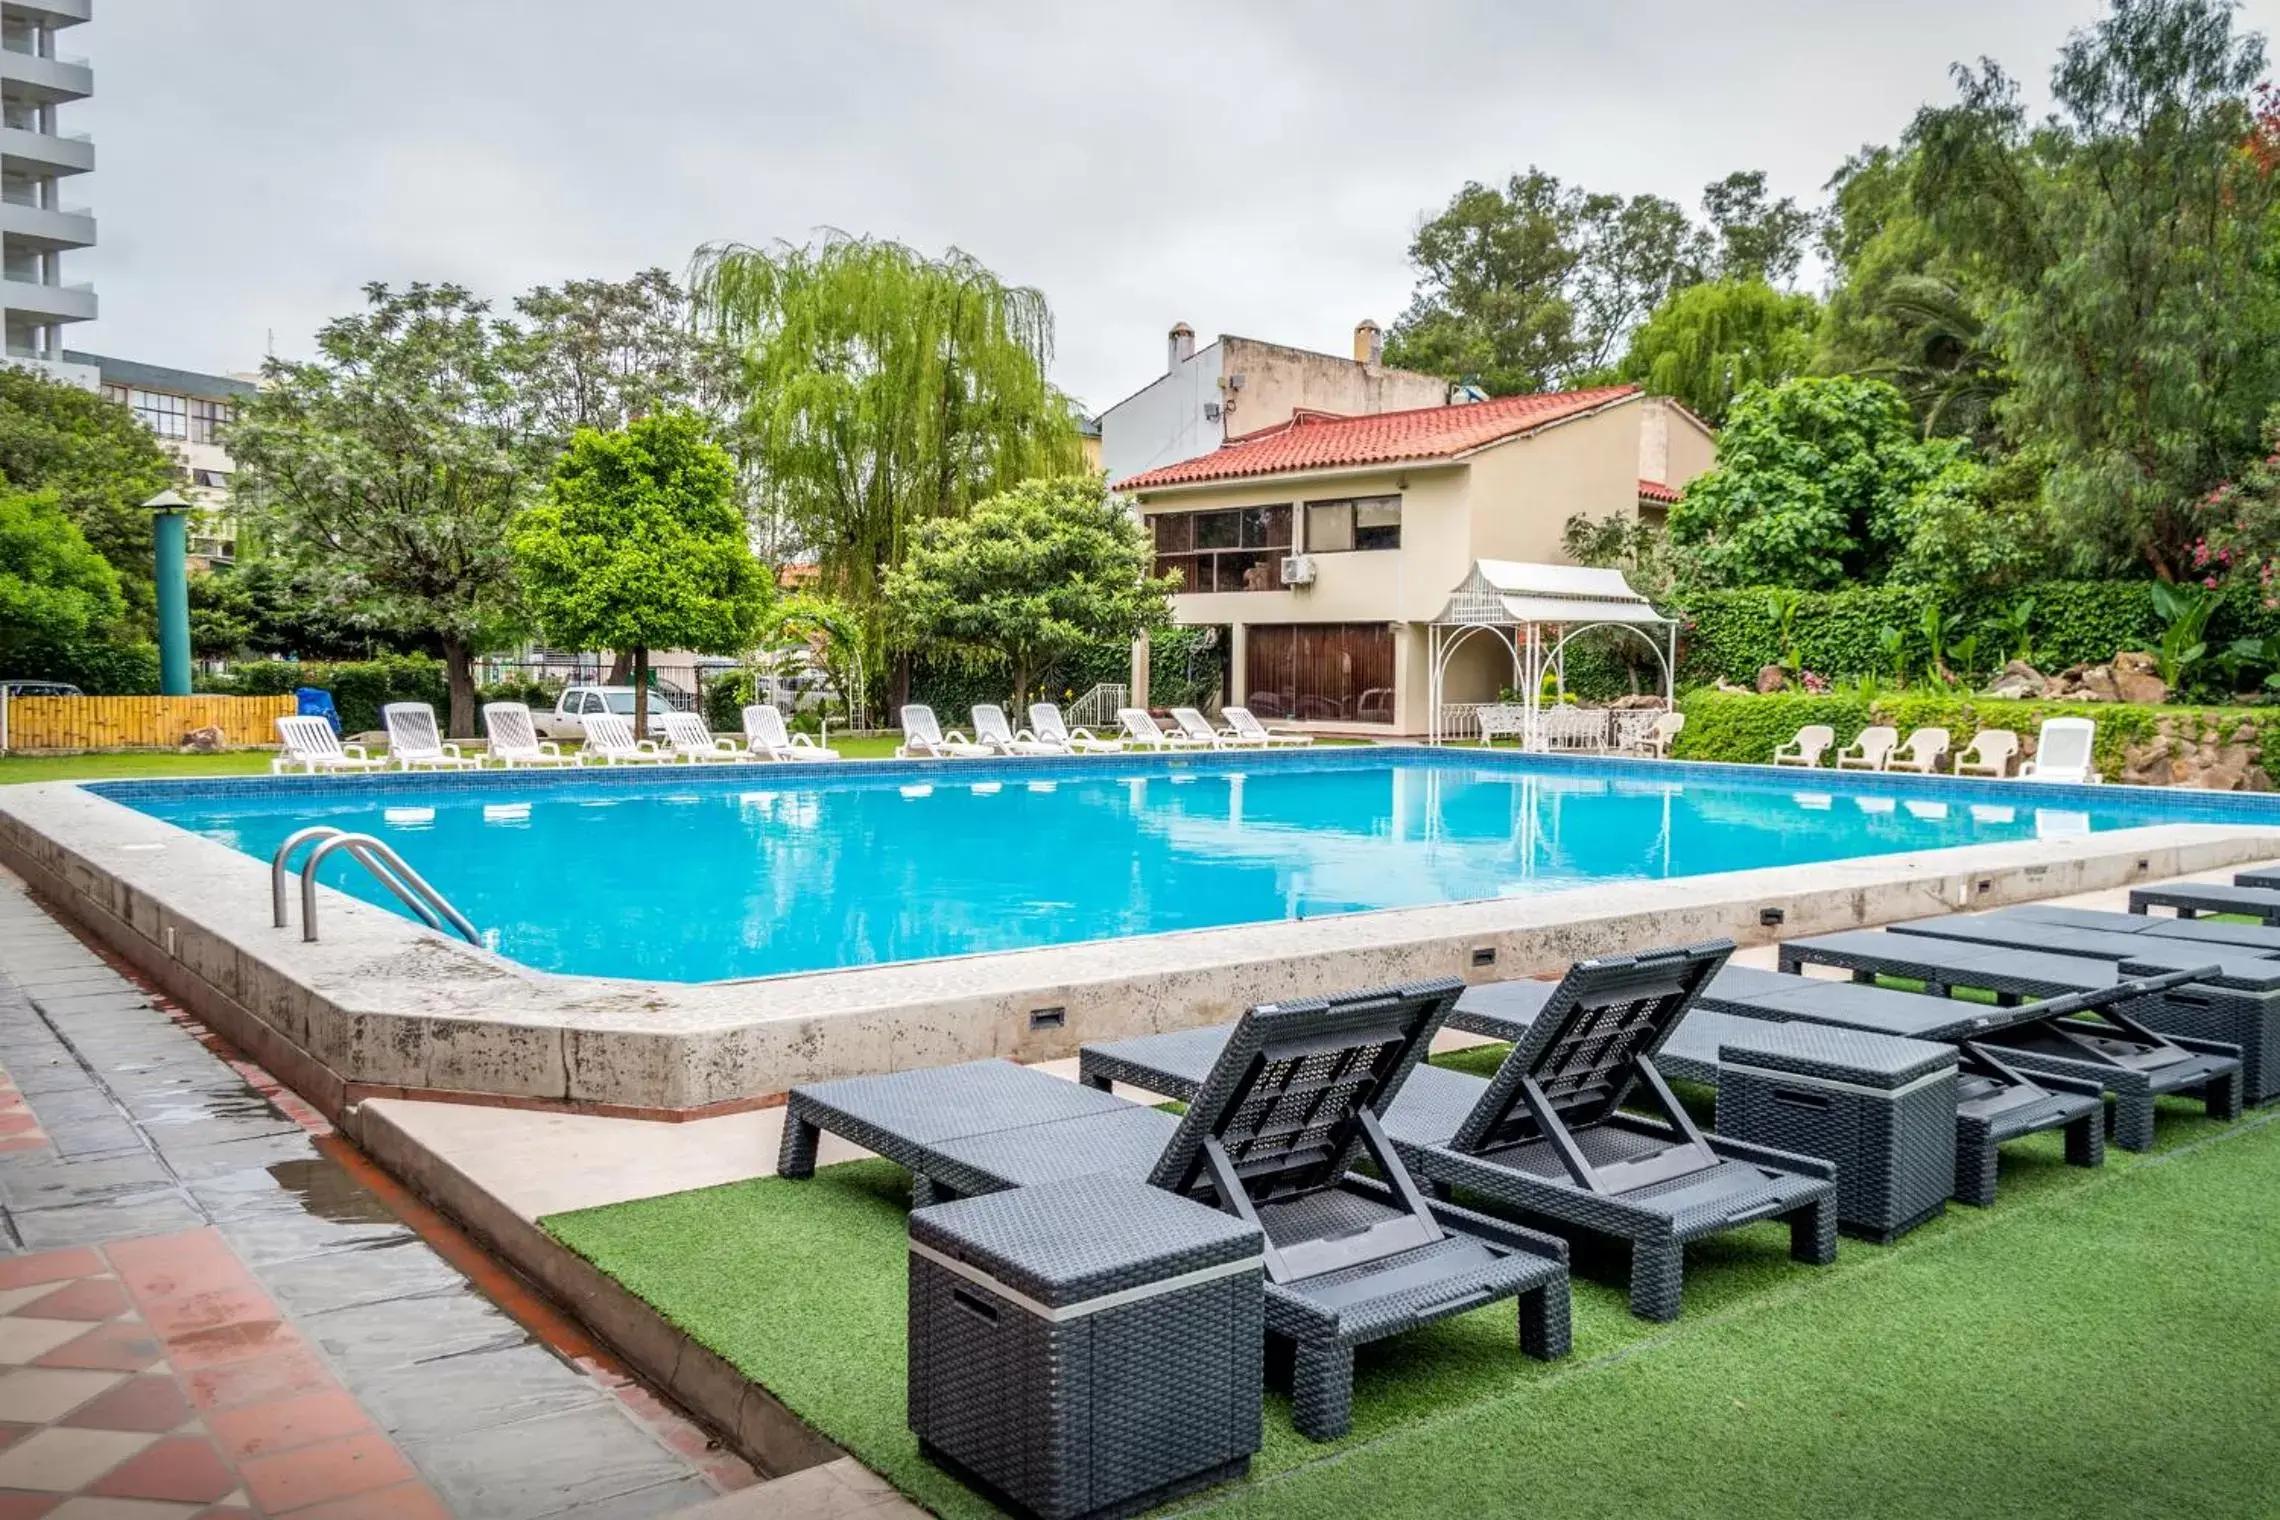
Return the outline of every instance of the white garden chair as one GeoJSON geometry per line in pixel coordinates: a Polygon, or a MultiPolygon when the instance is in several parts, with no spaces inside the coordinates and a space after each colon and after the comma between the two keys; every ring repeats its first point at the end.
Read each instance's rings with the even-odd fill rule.
{"type": "Polygon", "coordinates": [[[1922,727],[1912,731],[1887,761],[1886,769],[1932,775],[1951,747],[1951,732],[1943,727],[1922,727]]]}
{"type": "Polygon", "coordinates": [[[2083,784],[2098,784],[2102,778],[2092,768],[2095,725],[2092,720],[2080,718],[2054,718],[2043,721],[2039,732],[2035,757],[2019,766],[2018,779],[2083,784]]]}
{"type": "Polygon", "coordinates": [[[2010,764],[2021,746],[2018,736],[2014,731],[2006,729],[1979,730],[1965,750],[1956,755],[1952,768],[1954,774],[2002,778],[2008,775],[2010,764]]]}
{"type": "Polygon", "coordinates": [[[713,736],[701,716],[693,712],[665,711],[656,716],[668,750],[675,759],[685,763],[733,762],[745,759],[742,747],[733,739],[713,736]]]}
{"type": "Polygon", "coordinates": [[[1656,758],[1668,758],[1674,740],[1683,730],[1686,720],[1685,714],[1673,710],[1657,714],[1644,733],[1636,742],[1637,749],[1656,758]]]}
{"type": "Polygon", "coordinates": [[[387,758],[370,756],[362,745],[344,745],[328,718],[312,716],[282,716],[275,719],[282,750],[271,762],[272,774],[284,774],[297,769],[309,774],[373,771],[388,766],[387,758]]]}
{"type": "Polygon", "coordinates": [[[781,712],[770,704],[753,704],[742,709],[746,753],[754,757],[778,761],[836,760],[841,757],[837,751],[818,745],[809,735],[789,733],[781,712]]]}
{"type": "Polygon", "coordinates": [[[1003,755],[1028,756],[1064,755],[1070,752],[1064,748],[1045,742],[1028,730],[1014,731],[1002,707],[997,704],[977,704],[971,709],[975,742],[1003,755]]]}
{"type": "Polygon", "coordinates": [[[1191,707],[1176,707],[1169,709],[1170,715],[1178,725],[1183,736],[1194,742],[1198,747],[1225,748],[1260,748],[1264,745],[1246,743],[1230,732],[1217,729],[1198,710],[1191,707]]]}
{"type": "Polygon", "coordinates": [[[1313,735],[1269,730],[1247,707],[1231,706],[1222,709],[1222,714],[1238,741],[1263,747],[1302,747],[1314,743],[1313,735]]]}
{"type": "Polygon", "coordinates": [[[500,702],[485,704],[482,711],[491,756],[509,768],[575,766],[581,763],[577,755],[563,753],[555,741],[538,739],[530,709],[523,703],[500,702]]]}
{"type": "Polygon", "coordinates": [[[384,705],[383,722],[389,737],[389,762],[393,768],[404,770],[457,770],[479,768],[481,758],[464,755],[456,743],[445,743],[441,739],[432,707],[427,703],[401,702],[384,705]]]}
{"type": "Polygon", "coordinates": [[[626,715],[611,713],[587,713],[582,719],[585,735],[584,758],[607,765],[670,763],[674,757],[651,739],[635,739],[630,719],[626,715]]]}
{"type": "Polygon", "coordinates": [[[1840,752],[1836,761],[1837,769],[1844,770],[1884,771],[1900,737],[1895,727],[1875,725],[1863,729],[1852,744],[1840,752]]]}
{"type": "Polygon", "coordinates": [[[1168,750],[1188,750],[1213,747],[1210,742],[1193,738],[1184,733],[1166,733],[1146,710],[1135,708],[1117,709],[1117,716],[1128,737],[1138,746],[1159,751],[1168,750]]]}
{"type": "Polygon", "coordinates": [[[1777,747],[1772,758],[1772,765],[1819,768],[1823,754],[1835,744],[1834,729],[1826,725],[1813,724],[1802,727],[1792,740],[1777,747]]]}
{"type": "Polygon", "coordinates": [[[904,741],[895,751],[896,758],[986,758],[998,753],[989,746],[971,741],[957,731],[943,732],[931,708],[920,703],[903,706],[900,715],[904,741]]]}
{"type": "Polygon", "coordinates": [[[1069,728],[1056,704],[1040,702],[1029,705],[1028,713],[1031,730],[1040,742],[1057,744],[1069,751],[1080,753],[1110,753],[1123,751],[1127,746],[1123,739],[1101,738],[1082,728],[1069,728]]]}

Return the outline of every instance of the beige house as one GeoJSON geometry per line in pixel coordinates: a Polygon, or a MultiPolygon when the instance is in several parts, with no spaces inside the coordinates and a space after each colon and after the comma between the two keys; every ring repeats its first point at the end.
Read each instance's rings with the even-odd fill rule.
{"type": "MultiPolygon", "coordinates": [[[[1660,521],[1682,487],[1714,462],[1712,430],[1677,403],[1624,386],[1347,417],[1302,410],[1278,426],[1231,439],[1209,453],[1131,476],[1119,485],[1151,526],[1159,574],[1177,575],[1186,589],[1172,599],[1177,623],[1225,630],[1227,700],[1284,722],[1361,733],[1421,736],[1429,731],[1429,626],[1477,560],[1562,563],[1565,524],[1575,514],[1660,521]]],[[[1484,643],[1461,651],[1444,676],[1444,702],[1491,702],[1512,680],[1509,659],[1484,643]]],[[[1135,700],[1145,703],[1145,658],[1135,659],[1135,700]]]]}

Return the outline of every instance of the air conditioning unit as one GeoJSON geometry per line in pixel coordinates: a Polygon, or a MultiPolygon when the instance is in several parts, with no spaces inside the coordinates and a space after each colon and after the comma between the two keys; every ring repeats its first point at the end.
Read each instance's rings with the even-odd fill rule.
{"type": "Polygon", "coordinates": [[[1203,404],[1203,415],[1206,421],[1219,421],[1222,414],[1222,405],[1215,401],[1209,401],[1203,404]]]}
{"type": "Polygon", "coordinates": [[[1313,584],[1316,578],[1316,565],[1312,556],[1301,554],[1284,557],[1280,563],[1280,580],[1286,586],[1307,586],[1313,584]]]}

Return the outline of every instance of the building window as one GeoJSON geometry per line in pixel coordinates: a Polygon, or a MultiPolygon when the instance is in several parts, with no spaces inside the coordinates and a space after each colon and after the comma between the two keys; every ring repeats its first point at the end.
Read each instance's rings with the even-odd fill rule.
{"type": "Polygon", "coordinates": [[[213,444],[218,442],[217,431],[234,420],[234,406],[225,402],[196,398],[189,401],[189,436],[192,443],[213,444]]]}
{"type": "Polygon", "coordinates": [[[104,394],[111,399],[123,401],[140,421],[161,437],[184,438],[189,437],[189,398],[180,395],[133,388],[105,386],[104,394]]]}
{"type": "Polygon", "coordinates": [[[1392,495],[1306,503],[1305,549],[1308,554],[1400,548],[1401,496],[1392,495]]]}
{"type": "Polygon", "coordinates": [[[1394,634],[1385,622],[1303,625],[1251,625],[1246,631],[1246,694],[1251,711],[1262,717],[1315,721],[1394,722],[1394,634]]]}
{"type": "Polygon", "coordinates": [[[1158,513],[1151,518],[1156,550],[1155,574],[1177,576],[1181,592],[1271,591],[1281,589],[1280,561],[1291,549],[1292,508],[1286,504],[1223,511],[1158,513]]]}
{"type": "Polygon", "coordinates": [[[228,490],[230,478],[228,472],[201,468],[194,468],[191,472],[193,485],[201,488],[217,490],[228,490]]]}

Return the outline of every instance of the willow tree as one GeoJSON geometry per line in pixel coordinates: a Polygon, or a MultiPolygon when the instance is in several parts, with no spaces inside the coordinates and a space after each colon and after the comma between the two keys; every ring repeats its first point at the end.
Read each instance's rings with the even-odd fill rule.
{"type": "Polygon", "coordinates": [[[777,516],[818,558],[825,590],[876,610],[884,574],[903,560],[914,523],[955,515],[1025,479],[1082,467],[1073,406],[1045,377],[1053,340],[1050,313],[1040,291],[1006,284],[959,249],[934,259],[896,242],[832,234],[812,246],[709,245],[694,260],[691,283],[699,325],[743,354],[746,444],[765,510],[777,516]]]}

